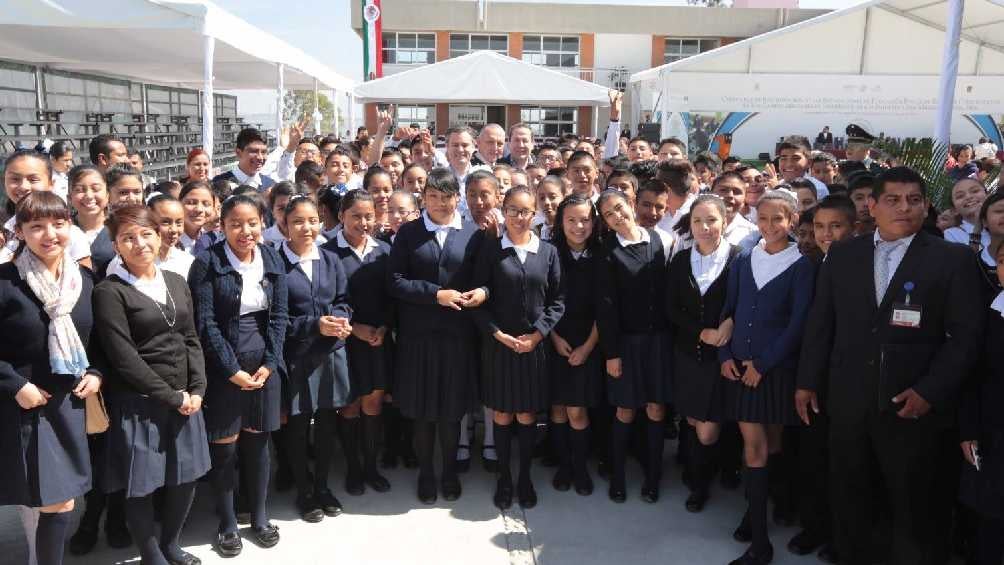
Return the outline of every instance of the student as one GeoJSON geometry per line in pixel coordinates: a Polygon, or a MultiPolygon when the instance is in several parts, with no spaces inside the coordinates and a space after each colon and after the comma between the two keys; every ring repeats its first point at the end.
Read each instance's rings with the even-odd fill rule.
{"type": "Polygon", "coordinates": [[[238,162],[236,166],[231,170],[216,176],[213,180],[228,180],[240,185],[245,184],[255,187],[260,193],[266,193],[275,184],[275,180],[261,172],[268,155],[267,140],[259,130],[254,128],[245,128],[238,133],[235,143],[235,152],[238,162]]]}
{"type": "Polygon", "coordinates": [[[369,167],[363,179],[362,186],[373,198],[375,216],[374,237],[379,237],[389,231],[389,222],[388,213],[389,199],[394,190],[393,178],[389,172],[377,165],[369,167]]]}
{"type": "Polygon", "coordinates": [[[150,209],[156,222],[161,243],[155,262],[160,269],[177,274],[187,279],[194,257],[181,249],[181,237],[184,232],[185,212],[180,201],[168,195],[158,194],[148,200],[147,205],[150,209]]]}
{"type": "Polygon", "coordinates": [[[289,321],[284,350],[288,375],[286,391],[288,420],[284,428],[284,444],[297,492],[296,505],[302,519],[308,522],[319,522],[326,516],[338,516],[343,507],[327,486],[337,412],[349,399],[338,394],[349,382],[344,340],[351,330],[350,320],[352,312],[347,303],[347,278],[339,258],[332,250],[317,246],[321,225],[317,206],[309,196],[300,194],[288,199],[282,218],[287,239],[280,247],[287,282],[289,321]],[[315,455],[313,485],[309,482],[306,450],[311,418],[315,424],[315,455]],[[323,367],[329,367],[333,374],[326,374],[323,367]]]}
{"type": "Polygon", "coordinates": [[[535,226],[535,233],[544,241],[549,241],[553,238],[557,228],[556,219],[557,210],[566,195],[561,177],[553,176],[546,176],[538,185],[536,192],[536,197],[538,213],[536,217],[544,220],[535,226]]]}
{"type": "MultiPolygon", "coordinates": [[[[52,175],[51,162],[44,154],[31,150],[18,150],[6,156],[3,167],[3,182],[7,199],[6,210],[9,218],[3,226],[4,244],[0,251],[0,264],[11,261],[19,246],[19,242],[16,236],[16,227],[15,206],[24,198],[36,191],[52,191],[52,175]]],[[[67,251],[76,262],[88,268],[92,267],[89,241],[79,227],[70,225],[70,240],[67,251]]]]}
{"type": "Polygon", "coordinates": [[[815,186],[811,181],[806,178],[798,178],[793,180],[789,183],[791,190],[795,192],[798,205],[798,212],[801,213],[815,205],[818,200],[818,194],[815,186]]]}
{"type": "Polygon", "coordinates": [[[155,214],[143,205],[124,205],[113,212],[107,226],[120,261],[93,291],[96,333],[108,366],[105,377],[110,424],[106,457],[107,468],[104,489],[109,492],[125,489],[125,510],[133,538],[144,564],[192,563],[198,559],[181,549],[179,538],[195,494],[196,481],[208,471],[210,465],[206,431],[201,408],[206,386],[205,364],[201,345],[195,328],[192,298],[184,277],[156,267],[161,245],[155,214]],[[154,527],[154,491],[162,489],[161,533],[158,539],[154,527]]]}
{"type": "Polygon", "coordinates": [[[74,147],[69,141],[57,141],[50,147],[48,152],[53,171],[53,191],[58,195],[68,201],[68,191],[69,187],[68,178],[68,173],[74,166],[74,147]]]}
{"type": "Polygon", "coordinates": [[[492,167],[492,172],[499,181],[501,194],[504,196],[513,185],[512,180],[513,169],[508,165],[502,164],[501,163],[492,167]]]}
{"type": "MultiPolygon", "coordinates": [[[[131,205],[143,205],[144,187],[141,173],[127,164],[118,164],[106,171],[104,176],[107,186],[109,211],[113,211],[120,207],[131,205]]],[[[91,255],[95,273],[101,278],[105,276],[108,265],[116,257],[112,238],[108,230],[104,229],[99,232],[91,244],[91,255]]]]}
{"type": "Polygon", "coordinates": [[[130,166],[137,172],[140,174],[141,181],[144,188],[150,187],[156,183],[156,178],[143,174],[143,172],[145,165],[142,153],[136,147],[128,147],[127,152],[130,166]]]}
{"type": "Polygon", "coordinates": [[[836,158],[832,154],[824,152],[813,152],[810,162],[810,173],[812,177],[827,185],[834,184],[836,181],[838,171],[836,158]]]}
{"type": "Polygon", "coordinates": [[[650,143],[644,137],[634,137],[628,143],[627,159],[631,162],[635,162],[653,159],[654,157],[650,143]]]}
{"type": "Polygon", "coordinates": [[[305,161],[298,166],[294,174],[294,180],[295,184],[305,187],[310,195],[316,199],[319,191],[323,185],[324,173],[323,167],[315,161],[305,161]]]}
{"type": "Polygon", "coordinates": [[[730,339],[720,346],[718,355],[725,383],[726,417],[738,422],[743,439],[749,507],[734,537],[744,540],[749,536],[753,545],[731,565],[769,564],[774,553],[767,535],[768,454],[780,452],[779,439],[782,426],[796,424],[794,405],[795,370],[802,330],[812,298],[814,270],[809,260],[801,256],[795,243],[789,238],[796,215],[797,202],[788,192],[771,190],[761,198],[758,205],[758,225],[762,238],[754,248],[738,255],[730,271],[722,319],[733,323],[735,329],[730,339]]]}
{"type": "Polygon", "coordinates": [[[340,221],[341,229],[332,244],[325,246],[339,257],[348,280],[348,304],[352,313],[351,335],[346,340],[351,388],[354,402],[341,411],[340,431],[348,460],[346,491],[353,496],[363,494],[366,485],[378,492],[387,492],[392,486],[377,470],[377,453],[383,425],[382,413],[384,393],[390,390],[392,382],[392,337],[389,331],[392,319],[392,301],[387,293],[386,283],[390,245],[371,236],[377,226],[374,198],[365,191],[350,191],[341,201],[340,221]],[[362,446],[362,465],[360,465],[360,439],[362,446]]]}
{"type": "Polygon", "coordinates": [[[180,196],[180,192],[182,187],[182,184],[174,180],[163,180],[165,181],[158,182],[148,194],[147,198],[156,194],[163,194],[171,196],[176,199],[180,196]]]}
{"type": "MultiPolygon", "coordinates": [[[[690,446],[687,459],[691,490],[685,506],[689,512],[701,512],[709,497],[709,488],[716,459],[720,425],[724,418],[724,384],[721,380],[717,352],[731,331],[721,323],[721,312],[724,305],[729,268],[739,249],[724,237],[727,207],[722,198],[712,195],[700,195],[681,224],[687,226],[693,244],[690,250],[678,253],[671,261],[668,274],[666,305],[668,318],[674,330],[674,404],[689,425],[695,429],[698,442],[690,446]]],[[[717,185],[729,177],[723,175],[716,180],[717,185]]]]}
{"type": "Polygon", "coordinates": [[[822,259],[823,254],[815,242],[814,233],[814,218],[816,210],[816,206],[814,205],[799,213],[795,233],[795,239],[800,253],[805,256],[816,262],[822,259]]]}
{"type": "Polygon", "coordinates": [[[393,188],[397,189],[401,187],[401,176],[404,170],[405,166],[404,158],[400,150],[396,148],[389,148],[384,150],[378,164],[389,174],[393,188]]]}
{"type": "Polygon", "coordinates": [[[596,192],[596,183],[598,176],[598,170],[595,159],[588,153],[584,152],[575,152],[569,159],[565,176],[572,184],[571,193],[586,198],[593,199],[596,192]]]}
{"type": "Polygon", "coordinates": [[[984,229],[977,229],[982,205],[987,198],[987,192],[985,186],[980,181],[970,178],[963,178],[955,183],[952,188],[951,195],[952,206],[960,216],[961,226],[948,228],[944,233],[944,240],[971,246],[978,253],[990,245],[990,233],[984,229]]]}
{"type": "Polygon", "coordinates": [[[20,198],[14,217],[14,229],[22,242],[11,262],[0,266],[0,309],[5,336],[0,345],[0,387],[6,393],[0,411],[5,446],[0,474],[0,505],[21,505],[40,510],[34,544],[38,565],[57,565],[62,563],[66,534],[70,527],[75,498],[90,490],[92,478],[85,429],[84,399],[100,389],[102,374],[89,363],[89,340],[92,330],[91,296],[95,282],[91,271],[78,265],[69,254],[71,220],[69,208],[61,198],[44,190],[20,198]]]}
{"type": "Polygon", "coordinates": [[[361,187],[359,183],[355,180],[358,178],[353,176],[354,165],[358,159],[352,150],[344,146],[338,146],[329,154],[325,162],[325,169],[326,179],[329,186],[336,185],[343,185],[342,192],[352,189],[361,187]]]}
{"type": "Polygon", "coordinates": [[[711,188],[712,193],[722,198],[725,206],[726,214],[723,236],[731,245],[737,245],[752,232],[756,230],[756,226],[742,215],[741,211],[746,205],[746,185],[739,173],[732,171],[726,171],[714,179],[711,188]]]}
{"type": "Polygon", "coordinates": [[[687,159],[687,154],[686,145],[680,140],[674,137],[660,140],[657,160],[660,162],[676,159],[687,159]]]}
{"type": "Polygon", "coordinates": [[[629,434],[636,410],[644,408],[649,419],[646,431],[648,462],[640,497],[651,504],[658,500],[662,466],[664,403],[670,400],[672,382],[669,325],[665,317],[666,264],[671,249],[654,230],[638,227],[633,210],[624,194],[616,190],[606,190],[599,196],[598,209],[606,225],[613,233],[605,245],[605,257],[599,272],[600,296],[598,311],[598,323],[601,343],[606,362],[608,401],[617,408],[612,433],[613,475],[610,482],[609,497],[616,502],[626,501],[625,468],[629,434]]]}
{"type": "Polygon", "coordinates": [[[557,145],[552,142],[546,141],[538,145],[535,156],[534,163],[540,165],[547,171],[563,166],[563,161],[557,145]]]}
{"type": "Polygon", "coordinates": [[[471,290],[474,258],[485,235],[475,224],[462,221],[458,210],[460,187],[449,169],[432,169],[423,196],[426,208],[421,218],[403,225],[395,238],[390,257],[390,294],[398,303],[398,341],[395,358],[395,399],[403,415],[415,420],[415,445],[420,463],[418,497],[423,504],[433,504],[438,496],[432,457],[437,430],[443,458],[442,487],[444,499],[452,501],[460,497],[461,487],[456,472],[457,445],[460,419],[472,407],[474,394],[472,379],[477,373],[477,344],[473,335],[471,321],[464,309],[478,306],[486,297],[482,290],[471,290]]]}
{"type": "Polygon", "coordinates": [[[108,206],[108,192],[104,177],[93,165],[79,165],[71,169],[67,178],[69,189],[69,197],[68,201],[76,212],[76,225],[84,232],[90,245],[105,228],[106,213],[108,206]]]}
{"type": "Polygon", "coordinates": [[[180,236],[179,244],[184,251],[191,253],[198,241],[206,231],[206,226],[210,219],[217,214],[219,203],[212,186],[209,182],[201,180],[193,180],[185,183],[179,197],[185,212],[184,225],[184,233],[180,236]]]}
{"type": "Polygon", "coordinates": [[[656,178],[666,184],[669,188],[666,212],[658,226],[668,232],[672,231],[684,214],[688,212],[696,196],[698,181],[693,166],[685,160],[669,160],[658,164],[656,178]]]}
{"type": "Polygon", "coordinates": [[[297,187],[294,183],[287,181],[280,181],[274,185],[269,192],[267,200],[271,216],[274,221],[273,225],[264,230],[262,237],[265,243],[278,249],[286,241],[287,237],[283,231],[285,228],[284,216],[286,207],[290,200],[297,193],[297,187]]]}
{"type": "Polygon", "coordinates": [[[635,210],[638,224],[642,227],[648,229],[655,229],[668,210],[669,188],[664,182],[655,179],[651,179],[639,187],[635,210]]]}
{"type": "MultiPolygon", "coordinates": [[[[547,176],[548,172],[544,167],[536,164],[531,164],[526,168],[525,173],[527,180],[525,185],[535,190],[540,180],[547,176]]],[[[516,186],[515,182],[513,182],[513,186],[516,186]]]]}
{"type": "Polygon", "coordinates": [[[247,195],[233,195],[222,204],[221,219],[225,238],[197,256],[188,279],[195,301],[196,321],[206,358],[208,380],[205,415],[212,467],[209,477],[214,490],[217,514],[220,520],[216,545],[221,556],[235,556],[242,550],[234,509],[235,461],[239,442],[241,468],[250,492],[252,535],[261,547],[272,547],[279,542],[279,529],[268,521],[266,502],[270,462],[268,446],[269,433],[279,428],[281,384],[285,372],[283,349],[288,318],[286,276],[282,260],[274,249],[258,243],[261,236],[265,208],[260,200],[247,195]]]}
{"type": "Polygon", "coordinates": [[[740,158],[733,155],[725,158],[722,162],[722,172],[729,172],[734,171],[742,164],[742,160],[740,158]]]}
{"type": "Polygon", "coordinates": [[[512,174],[512,186],[529,186],[529,178],[525,171],[518,170],[514,170],[512,174]]]}
{"type": "Polygon", "coordinates": [[[721,171],[721,164],[717,156],[707,153],[702,153],[693,161],[693,167],[702,193],[708,191],[721,171]]]}
{"type": "Polygon", "coordinates": [[[875,223],[874,219],[871,215],[868,204],[869,200],[873,193],[873,187],[875,176],[870,173],[864,172],[852,174],[847,180],[848,188],[848,195],[854,204],[857,212],[857,221],[855,227],[855,235],[873,234],[875,227],[875,223]]]}
{"type": "Polygon", "coordinates": [[[597,275],[600,264],[598,229],[600,220],[590,199],[572,195],[563,200],[558,207],[552,241],[561,260],[562,281],[565,287],[565,312],[549,335],[554,351],[550,362],[551,390],[551,420],[550,435],[560,462],[552,483],[556,490],[567,491],[573,483],[578,495],[587,496],[593,492],[593,483],[587,468],[589,421],[588,410],[599,405],[603,397],[604,371],[599,348],[596,306],[598,295],[597,275]]]}
{"type": "Polygon", "coordinates": [[[809,176],[811,149],[808,139],[803,136],[794,135],[786,137],[778,145],[777,152],[778,172],[783,182],[792,183],[795,179],[806,178],[815,186],[817,199],[828,195],[828,190],[824,182],[809,176]]]}
{"type": "Polygon", "coordinates": [[[630,202],[635,205],[637,201],[639,182],[638,178],[625,169],[615,169],[606,177],[605,188],[615,188],[625,193],[628,197],[630,202]]]}
{"type": "Polygon", "coordinates": [[[130,162],[125,144],[113,134],[107,133],[97,135],[91,139],[88,145],[88,151],[90,162],[104,174],[112,167],[119,164],[130,164],[130,162]]]}
{"type": "Polygon", "coordinates": [[[463,214],[464,220],[472,222],[483,229],[487,229],[499,235],[504,221],[500,209],[502,196],[498,179],[487,170],[475,170],[465,181],[465,194],[467,205],[467,212],[463,214]]]}
{"type": "Polygon", "coordinates": [[[420,196],[423,192],[428,177],[428,173],[419,163],[412,163],[405,168],[402,174],[402,189],[416,196],[420,196]]]}
{"type": "MultiPolygon", "coordinates": [[[[979,225],[983,226],[985,232],[989,234],[991,242],[995,240],[1004,240],[1004,191],[995,190],[984,200],[979,213],[979,225]]],[[[982,247],[979,253],[988,289],[993,296],[1001,290],[1000,282],[996,276],[996,261],[990,251],[991,244],[982,247]]]]}
{"type": "Polygon", "coordinates": [[[745,200],[741,215],[754,224],[756,220],[756,205],[759,199],[765,192],[767,188],[767,182],[764,175],[754,167],[746,166],[741,166],[736,170],[746,184],[745,200]]]}

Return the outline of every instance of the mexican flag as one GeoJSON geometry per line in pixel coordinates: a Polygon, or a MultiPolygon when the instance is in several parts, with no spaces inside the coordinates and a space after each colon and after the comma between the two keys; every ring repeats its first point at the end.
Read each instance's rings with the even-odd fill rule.
{"type": "Polygon", "coordinates": [[[382,23],[381,0],[360,0],[362,4],[362,25],[364,44],[364,81],[382,77],[382,23]]]}

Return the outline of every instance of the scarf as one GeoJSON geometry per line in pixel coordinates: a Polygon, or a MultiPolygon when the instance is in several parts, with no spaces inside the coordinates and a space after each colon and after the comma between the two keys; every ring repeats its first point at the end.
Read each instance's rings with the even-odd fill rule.
{"type": "Polygon", "coordinates": [[[25,249],[14,261],[19,274],[42,304],[45,312],[50,319],[47,339],[50,367],[53,374],[81,377],[89,366],[86,351],[71,317],[71,313],[77,302],[82,291],[82,277],[78,266],[68,253],[63,254],[60,280],[56,280],[37,257],[29,250],[25,249]]]}

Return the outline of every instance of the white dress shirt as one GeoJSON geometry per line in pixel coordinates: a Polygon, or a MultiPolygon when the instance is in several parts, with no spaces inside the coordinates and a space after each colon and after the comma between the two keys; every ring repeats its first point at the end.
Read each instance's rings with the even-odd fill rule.
{"type": "Polygon", "coordinates": [[[262,238],[267,245],[277,248],[286,241],[286,236],[282,234],[282,233],[277,225],[273,225],[262,232],[262,238]]]}
{"type": "Polygon", "coordinates": [[[254,176],[249,176],[242,171],[239,166],[235,166],[232,171],[236,180],[237,180],[239,185],[248,185],[259,189],[262,185],[261,172],[256,172],[254,176]]]}
{"type": "Polygon", "coordinates": [[[351,250],[361,262],[375,249],[379,247],[378,243],[375,239],[368,235],[366,235],[362,252],[361,252],[350,244],[345,237],[343,231],[339,230],[336,236],[336,245],[341,248],[347,248],[351,250]]]}
{"type": "MultiPolygon", "coordinates": [[[[888,256],[888,266],[886,288],[888,293],[888,286],[893,278],[897,269],[916,235],[916,234],[896,240],[885,243],[896,244],[888,256]]],[[[877,229],[873,235],[873,242],[877,245],[882,240],[877,229]]],[[[873,260],[879,259],[875,254],[873,260]]],[[[877,264],[874,272],[878,271],[877,264]]]]}
{"type": "Polygon", "coordinates": [[[765,243],[762,239],[752,250],[751,260],[752,274],[758,290],[762,288],[786,270],[794,263],[802,257],[796,243],[789,243],[787,248],[777,253],[771,254],[765,250],[765,243]]]}
{"type": "Polygon", "coordinates": [[[179,239],[179,243],[181,246],[182,250],[190,254],[192,253],[195,245],[203,233],[201,230],[194,238],[189,237],[186,233],[182,233],[179,239]]]}
{"type": "Polygon", "coordinates": [[[437,224],[431,220],[426,211],[423,211],[422,216],[425,228],[427,231],[435,233],[435,238],[441,248],[443,248],[450,228],[458,230],[462,229],[462,219],[459,211],[455,212],[449,224],[443,225],[437,224]]]}
{"type": "Polygon", "coordinates": [[[693,276],[698,286],[701,295],[703,296],[714,282],[721,274],[729,261],[730,242],[722,238],[717,248],[710,254],[706,256],[701,254],[696,245],[690,249],[690,262],[693,276]]]}
{"type": "Polygon", "coordinates": [[[241,262],[232,251],[228,242],[224,246],[226,255],[231,265],[242,276],[242,288],[240,300],[240,316],[268,309],[269,305],[265,291],[262,285],[264,278],[264,266],[260,251],[256,248],[253,253],[251,261],[247,263],[241,262]]]}
{"type": "Polygon", "coordinates": [[[513,248],[520,262],[525,264],[529,252],[535,254],[539,253],[540,240],[534,232],[530,232],[530,239],[528,243],[521,245],[516,245],[509,239],[508,234],[503,234],[501,242],[501,249],[513,248]]]}
{"type": "Polygon", "coordinates": [[[167,304],[168,289],[161,269],[155,267],[155,274],[154,279],[150,280],[140,279],[129,273],[120,260],[119,264],[109,266],[109,274],[114,274],[141,293],[160,304],[167,304]]]}
{"type": "Polygon", "coordinates": [[[312,284],[313,262],[321,259],[316,244],[312,245],[306,254],[302,256],[296,254],[289,246],[288,242],[283,242],[281,245],[283,251],[290,262],[298,267],[312,284]]]}
{"type": "Polygon", "coordinates": [[[695,194],[688,194],[684,202],[676,211],[677,212],[671,214],[668,210],[661,220],[658,222],[657,226],[667,232],[672,232],[675,227],[683,216],[688,213],[697,197],[695,194]]]}
{"type": "Polygon", "coordinates": [[[725,228],[723,234],[723,238],[729,243],[733,245],[737,245],[750,234],[757,230],[757,226],[737,212],[732,221],[725,228]]]}
{"type": "Polygon", "coordinates": [[[995,297],[990,306],[991,309],[998,312],[1004,318],[1004,290],[995,297]]]}
{"type": "MultiPolygon", "coordinates": [[[[968,246],[970,242],[970,236],[976,228],[974,224],[966,220],[962,220],[961,226],[952,227],[945,230],[943,236],[946,241],[963,244],[968,246]]],[[[981,244],[984,249],[990,248],[991,236],[985,228],[981,234],[981,244]]]]}
{"type": "MultiPolygon", "coordinates": [[[[179,275],[187,280],[190,270],[191,265],[194,261],[195,257],[189,253],[177,248],[170,248],[165,259],[161,260],[159,256],[155,259],[156,266],[161,270],[171,272],[179,275]]],[[[120,255],[115,255],[106,270],[111,273],[122,266],[122,261],[120,255]]]]}

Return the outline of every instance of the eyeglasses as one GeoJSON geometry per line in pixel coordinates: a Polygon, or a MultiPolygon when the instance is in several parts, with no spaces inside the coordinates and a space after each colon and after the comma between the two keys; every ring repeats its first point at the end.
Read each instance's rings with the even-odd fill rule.
{"type": "Polygon", "coordinates": [[[526,219],[530,218],[534,214],[534,210],[525,209],[521,209],[513,207],[505,207],[504,212],[506,216],[511,218],[526,219]]]}

